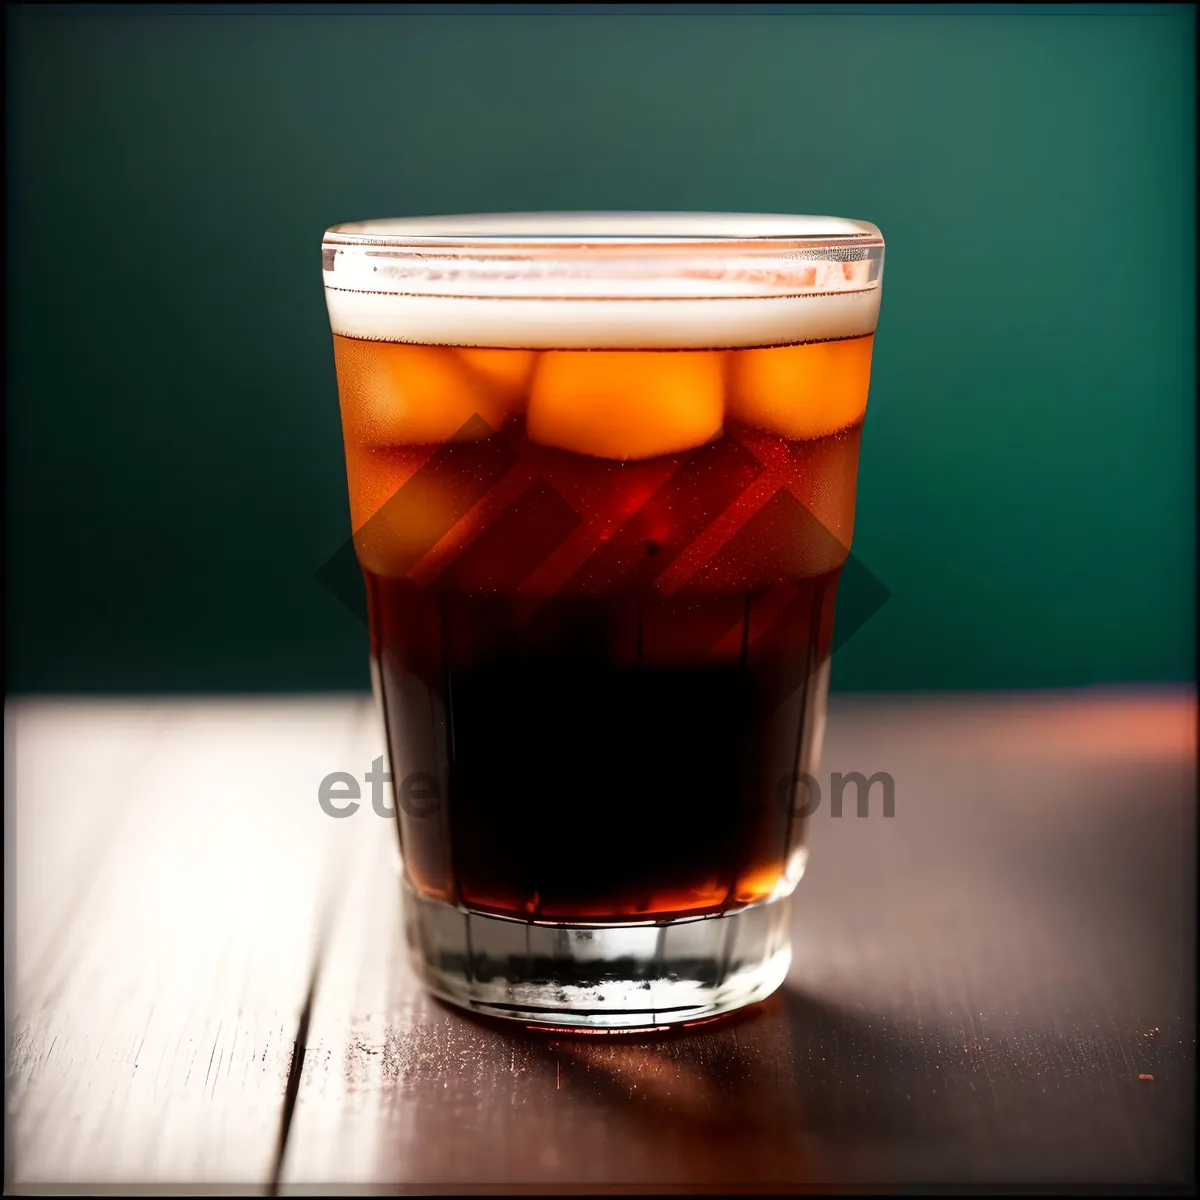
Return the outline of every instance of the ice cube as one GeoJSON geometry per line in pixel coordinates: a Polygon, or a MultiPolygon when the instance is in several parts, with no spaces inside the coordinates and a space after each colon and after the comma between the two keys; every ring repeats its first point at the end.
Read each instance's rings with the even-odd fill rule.
{"type": "Polygon", "coordinates": [[[793,440],[820,437],[848,427],[862,419],[866,408],[873,336],[784,347],[731,352],[730,383],[726,404],[729,417],[793,440]]]}
{"type": "Polygon", "coordinates": [[[723,422],[724,354],[711,351],[552,351],[543,353],[534,374],[527,413],[527,432],[533,441],[570,451],[615,460],[637,460],[679,452],[704,444],[718,434],[723,422]]]}
{"type": "Polygon", "coordinates": [[[475,440],[486,437],[503,425],[512,406],[503,393],[481,373],[466,366],[450,348],[335,338],[335,362],[347,440],[370,446],[409,445],[475,440]]]}

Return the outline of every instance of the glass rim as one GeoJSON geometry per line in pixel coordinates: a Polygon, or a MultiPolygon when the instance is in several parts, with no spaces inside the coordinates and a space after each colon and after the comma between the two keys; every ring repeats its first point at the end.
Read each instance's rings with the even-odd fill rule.
{"type": "Polygon", "coordinates": [[[603,254],[632,252],[639,256],[722,249],[743,254],[758,247],[774,254],[790,249],[807,250],[843,246],[884,246],[884,240],[877,226],[863,221],[826,216],[750,213],[627,210],[623,211],[559,211],[459,214],[343,222],[324,231],[323,246],[371,250],[427,253],[439,249],[467,251],[536,253],[540,248],[555,256],[569,250],[603,254]]]}
{"type": "Polygon", "coordinates": [[[461,345],[554,348],[665,348],[771,345],[872,333],[877,319],[885,249],[879,230],[869,223],[838,218],[758,214],[663,212],[529,212],[408,218],[340,224],[326,232],[322,248],[323,285],[333,332],[354,338],[461,345]]]}

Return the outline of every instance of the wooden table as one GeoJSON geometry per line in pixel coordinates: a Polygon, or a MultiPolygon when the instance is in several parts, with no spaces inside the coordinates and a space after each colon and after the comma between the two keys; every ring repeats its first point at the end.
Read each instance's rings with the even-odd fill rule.
{"type": "Polygon", "coordinates": [[[332,820],[317,806],[318,781],[334,770],[364,776],[382,743],[368,698],[10,702],[7,709],[8,1190],[169,1189],[252,1191],[807,1190],[1019,1183],[1193,1185],[1195,699],[1192,692],[1080,693],[994,698],[840,698],[832,708],[823,773],[886,770],[895,778],[895,817],[831,816],[827,804],[813,817],[810,868],[798,891],[794,966],[784,989],[754,1011],[684,1036],[545,1036],[461,1015],[420,993],[402,955],[393,828],[366,804],[351,818],[332,820]]]}

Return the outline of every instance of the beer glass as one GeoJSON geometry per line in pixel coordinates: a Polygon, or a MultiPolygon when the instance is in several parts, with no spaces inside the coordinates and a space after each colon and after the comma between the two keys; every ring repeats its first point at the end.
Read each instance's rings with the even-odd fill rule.
{"type": "Polygon", "coordinates": [[[436,996],[477,1011],[553,1027],[649,1028],[709,1018],[768,996],[788,972],[790,905],[807,858],[799,775],[815,773],[824,724],[835,592],[851,539],[859,446],[880,297],[884,242],[873,224],[827,217],[685,213],[547,213],[411,218],[336,225],[323,236],[323,274],[340,397],[354,545],[366,582],[373,681],[386,735],[402,861],[406,940],[420,978],[436,996]]]}

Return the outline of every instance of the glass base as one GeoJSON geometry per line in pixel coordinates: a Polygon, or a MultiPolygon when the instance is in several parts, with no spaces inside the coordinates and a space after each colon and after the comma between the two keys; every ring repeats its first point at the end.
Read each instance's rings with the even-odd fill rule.
{"type": "Polygon", "coordinates": [[[790,964],[790,895],[724,915],[658,924],[585,926],[533,924],[465,910],[420,896],[405,882],[405,933],[415,968],[427,989],[444,1000],[479,1013],[548,1027],[602,1030],[651,1029],[712,1018],[766,998],[782,984],[790,964]]]}

